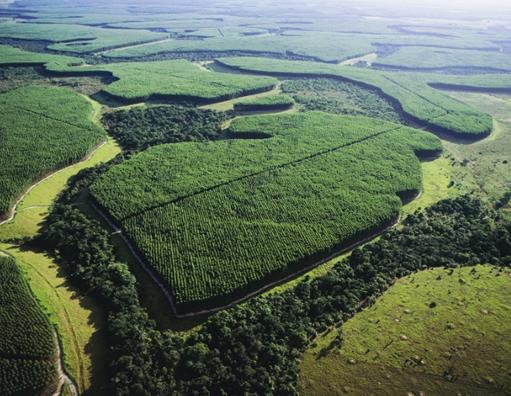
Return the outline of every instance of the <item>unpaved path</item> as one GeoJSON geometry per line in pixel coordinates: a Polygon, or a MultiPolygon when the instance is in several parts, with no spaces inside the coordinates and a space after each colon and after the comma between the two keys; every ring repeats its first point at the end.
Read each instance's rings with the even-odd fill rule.
{"type": "Polygon", "coordinates": [[[68,376],[63,368],[63,361],[61,343],[56,331],[54,331],[54,337],[57,349],[57,369],[58,373],[59,381],[57,388],[51,396],[59,396],[62,392],[64,385],[67,384],[69,389],[73,396],[78,396],[77,388],[75,384],[72,379],[68,376]]]}

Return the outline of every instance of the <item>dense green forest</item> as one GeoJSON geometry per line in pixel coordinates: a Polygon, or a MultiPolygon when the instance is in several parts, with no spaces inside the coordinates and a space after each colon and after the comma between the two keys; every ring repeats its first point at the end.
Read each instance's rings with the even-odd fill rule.
{"type": "Polygon", "coordinates": [[[143,150],[154,145],[187,141],[200,141],[217,139],[222,133],[222,125],[228,118],[230,114],[181,106],[159,106],[142,109],[135,108],[125,111],[117,111],[105,114],[102,121],[111,135],[116,138],[119,143],[125,150],[134,151],[143,150]]]}

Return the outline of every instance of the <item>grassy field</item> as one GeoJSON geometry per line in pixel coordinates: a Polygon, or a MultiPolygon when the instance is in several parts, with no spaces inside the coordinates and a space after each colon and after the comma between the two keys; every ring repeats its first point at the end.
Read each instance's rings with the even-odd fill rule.
{"type": "Polygon", "coordinates": [[[446,142],[445,145],[459,165],[454,168],[453,179],[457,186],[465,192],[474,192],[489,197],[493,202],[502,199],[505,193],[511,191],[511,161],[509,157],[511,150],[511,96],[474,93],[451,92],[450,95],[482,111],[489,112],[494,118],[494,132],[487,139],[471,144],[457,144],[453,142],[446,142]]]}
{"type": "Polygon", "coordinates": [[[335,329],[324,335],[319,336],[304,357],[300,373],[300,390],[303,395],[336,395],[340,394],[359,395],[375,394],[382,395],[411,394],[462,395],[504,395],[511,385],[509,373],[511,351],[510,346],[511,317],[508,302],[511,297],[511,272],[486,265],[447,270],[441,268],[425,271],[400,279],[371,307],[366,309],[344,324],[343,329],[335,329]],[[336,346],[335,338],[342,333],[340,346],[336,346]]]}

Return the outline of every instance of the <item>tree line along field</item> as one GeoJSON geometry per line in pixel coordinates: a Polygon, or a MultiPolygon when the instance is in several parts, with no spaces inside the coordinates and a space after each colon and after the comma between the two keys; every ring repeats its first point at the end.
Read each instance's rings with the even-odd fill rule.
{"type": "Polygon", "coordinates": [[[349,32],[315,31],[307,31],[302,28],[289,31],[283,28],[268,34],[252,35],[240,34],[236,31],[230,34],[228,29],[222,36],[205,37],[199,40],[177,40],[173,39],[141,46],[114,49],[106,52],[103,56],[115,59],[127,58],[137,58],[169,53],[212,52],[242,52],[256,54],[261,54],[265,53],[283,57],[298,57],[325,62],[334,63],[350,58],[377,51],[381,45],[393,46],[428,45],[435,47],[445,47],[467,49],[481,48],[489,50],[499,48],[495,43],[480,37],[462,37],[450,38],[420,37],[409,35],[383,34],[379,35],[349,32]]]}
{"type": "MultiPolygon", "coordinates": [[[[430,129],[465,138],[478,138],[488,135],[493,127],[491,117],[457,101],[442,93],[432,87],[468,88],[476,90],[488,90],[503,91],[511,89],[510,75],[479,75],[459,76],[424,74],[411,76],[406,73],[387,73],[359,68],[310,62],[275,60],[260,58],[221,58],[219,62],[232,68],[278,75],[306,75],[310,77],[332,77],[351,81],[378,90],[402,109],[405,115],[413,121],[426,126],[430,129]]],[[[63,75],[77,75],[106,74],[118,79],[103,90],[106,94],[124,102],[136,102],[154,98],[180,99],[195,102],[212,102],[270,89],[276,84],[276,80],[269,77],[254,77],[208,71],[199,66],[183,60],[152,62],[135,62],[90,66],[76,66],[67,58],[52,58],[45,66],[48,71],[63,75]]],[[[11,55],[13,59],[20,59],[29,54],[17,52],[11,55]]]]}
{"type": "Polygon", "coordinates": [[[56,364],[57,354],[53,329],[48,319],[36,301],[15,262],[12,258],[0,255],[0,324],[0,391],[1,395],[20,394],[38,394],[49,387],[56,384],[58,375],[56,364]]]}
{"type": "Polygon", "coordinates": [[[248,72],[253,72],[284,77],[289,76],[325,77],[344,79],[377,89],[388,98],[397,102],[408,118],[433,130],[464,138],[480,138],[488,135],[492,128],[492,121],[491,117],[455,100],[433,88],[432,86],[441,87],[462,88],[476,90],[486,90],[505,91],[511,89],[511,80],[509,75],[498,75],[490,74],[480,75],[458,76],[434,74],[416,74],[384,72],[347,66],[331,65],[314,62],[292,61],[250,57],[232,57],[217,59],[220,64],[236,69],[248,72]]]}
{"type": "Polygon", "coordinates": [[[0,164],[0,216],[4,216],[19,195],[35,181],[54,170],[76,162],[83,157],[95,146],[106,138],[105,132],[91,121],[92,108],[88,100],[68,89],[36,86],[26,86],[0,95],[0,113],[2,121],[0,125],[0,164]]]}
{"type": "Polygon", "coordinates": [[[106,75],[116,80],[105,88],[104,92],[108,95],[123,102],[140,102],[150,99],[165,98],[184,101],[197,102],[210,102],[219,101],[253,93],[269,90],[276,85],[277,80],[271,77],[252,77],[208,71],[195,64],[185,60],[180,60],[153,62],[135,62],[100,65],[85,65],[82,59],[75,57],[30,52],[4,45],[0,45],[0,64],[6,65],[35,64],[44,64],[47,71],[58,76],[77,76],[106,75]]]}
{"type": "Polygon", "coordinates": [[[178,304],[190,307],[192,303],[217,302],[245,289],[302,267],[330,254],[340,247],[356,241],[372,231],[388,225],[397,217],[401,203],[398,194],[404,199],[417,193],[421,187],[420,165],[416,155],[430,155],[441,150],[440,141],[432,135],[395,124],[373,119],[312,113],[249,117],[233,121],[231,132],[239,135],[264,132],[269,138],[258,140],[236,140],[205,143],[184,143],[151,148],[112,168],[96,181],[90,189],[96,200],[120,224],[151,266],[169,286],[178,304]]]}

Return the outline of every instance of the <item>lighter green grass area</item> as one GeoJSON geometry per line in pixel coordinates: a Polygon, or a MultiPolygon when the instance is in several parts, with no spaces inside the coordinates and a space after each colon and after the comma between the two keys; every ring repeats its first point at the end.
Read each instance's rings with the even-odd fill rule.
{"type": "Polygon", "coordinates": [[[340,394],[361,395],[375,394],[382,395],[395,395],[418,394],[422,392],[427,395],[483,395],[506,394],[505,389],[510,389],[511,345],[511,270],[501,270],[487,264],[450,270],[439,268],[420,272],[399,280],[369,308],[359,313],[342,327],[343,339],[340,348],[330,344],[338,335],[338,330],[319,336],[305,355],[301,366],[300,387],[303,395],[336,395],[340,394]]]}
{"type": "Polygon", "coordinates": [[[451,181],[452,163],[446,155],[442,155],[440,158],[422,163],[423,188],[419,196],[415,199],[403,206],[402,213],[406,215],[414,212],[418,209],[428,207],[443,199],[455,196],[457,193],[457,189],[448,187],[451,181]]]}
{"type": "MultiPolygon", "coordinates": [[[[101,308],[89,298],[79,294],[75,288],[71,286],[54,260],[43,252],[31,251],[14,244],[0,243],[0,250],[14,257],[25,274],[30,286],[41,305],[48,312],[51,322],[56,326],[63,345],[65,370],[76,383],[80,393],[89,390],[94,394],[105,394],[100,385],[107,383],[106,370],[108,347],[105,343],[105,334],[101,334],[104,327],[101,308]]],[[[0,226],[0,240],[9,240],[35,236],[51,205],[58,195],[65,187],[68,179],[83,169],[108,161],[120,153],[120,149],[115,141],[108,139],[106,143],[93,152],[87,159],[62,170],[41,182],[28,193],[19,204],[17,213],[13,221],[0,226]]],[[[91,116],[96,123],[100,117],[100,105],[91,100],[94,112],[91,116]]]]}
{"type": "Polygon", "coordinates": [[[500,199],[505,193],[511,191],[511,96],[461,92],[450,92],[451,96],[493,116],[494,120],[494,128],[492,134],[486,139],[470,144],[458,144],[454,142],[444,142],[444,146],[452,155],[459,165],[454,167],[452,176],[457,188],[465,192],[474,192],[488,197],[492,200],[500,199]]]}

